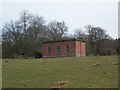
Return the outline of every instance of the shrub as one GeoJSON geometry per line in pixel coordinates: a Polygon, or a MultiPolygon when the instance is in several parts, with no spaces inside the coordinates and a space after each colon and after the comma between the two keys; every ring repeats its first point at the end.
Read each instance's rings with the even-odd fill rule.
{"type": "Polygon", "coordinates": [[[42,58],[42,56],[43,56],[41,52],[35,52],[35,58],[42,58]]]}

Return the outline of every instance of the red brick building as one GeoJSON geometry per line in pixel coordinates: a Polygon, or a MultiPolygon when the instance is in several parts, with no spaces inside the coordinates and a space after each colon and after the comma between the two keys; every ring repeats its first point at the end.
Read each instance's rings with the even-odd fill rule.
{"type": "Polygon", "coordinates": [[[77,39],[70,39],[68,40],[54,41],[43,42],[42,47],[43,51],[42,49],[43,53],[42,51],[43,57],[69,57],[82,56],[86,56],[86,50],[85,46],[86,48],[85,43],[84,41],[81,41],[77,39]]]}

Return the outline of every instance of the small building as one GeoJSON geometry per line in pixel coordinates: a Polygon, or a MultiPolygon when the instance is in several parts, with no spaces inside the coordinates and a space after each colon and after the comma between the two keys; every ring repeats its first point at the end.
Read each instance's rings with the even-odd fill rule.
{"type": "Polygon", "coordinates": [[[51,41],[43,42],[42,47],[42,49],[43,53],[42,51],[43,57],[71,57],[82,56],[86,56],[86,50],[85,46],[86,48],[85,41],[82,41],[78,39],[70,39],[68,40],[63,40],[55,41],[51,41]]]}

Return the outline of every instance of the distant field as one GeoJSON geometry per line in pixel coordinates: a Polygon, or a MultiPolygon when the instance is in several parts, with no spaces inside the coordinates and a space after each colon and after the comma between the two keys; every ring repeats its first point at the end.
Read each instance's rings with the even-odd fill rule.
{"type": "Polygon", "coordinates": [[[118,57],[116,56],[101,56],[93,57],[95,56],[92,56],[88,57],[84,57],[74,58],[76,57],[68,58],[57,58],[37,59],[13,59],[15,60],[9,59],[10,60],[7,59],[2,61],[2,77],[3,79],[2,84],[3,88],[52,88],[50,87],[56,88],[54,87],[63,88],[117,88],[118,86],[118,67],[117,63],[118,61],[118,57]]]}

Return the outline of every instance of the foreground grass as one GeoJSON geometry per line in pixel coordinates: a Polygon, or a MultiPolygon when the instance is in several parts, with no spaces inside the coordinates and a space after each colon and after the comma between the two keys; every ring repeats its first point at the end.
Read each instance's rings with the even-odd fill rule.
{"type": "Polygon", "coordinates": [[[2,65],[3,73],[2,71],[3,79],[3,83],[2,81],[3,88],[50,88],[62,80],[67,82],[64,87],[71,88],[91,88],[89,87],[96,88],[117,88],[118,86],[118,65],[114,65],[113,63],[118,61],[118,57],[116,56],[99,56],[97,57],[88,57],[70,58],[59,58],[41,59],[28,59],[30,60],[24,59],[5,60],[3,60],[2,65]]]}

